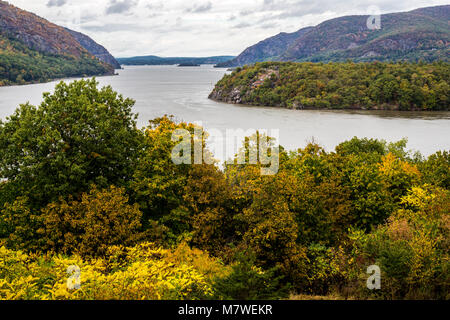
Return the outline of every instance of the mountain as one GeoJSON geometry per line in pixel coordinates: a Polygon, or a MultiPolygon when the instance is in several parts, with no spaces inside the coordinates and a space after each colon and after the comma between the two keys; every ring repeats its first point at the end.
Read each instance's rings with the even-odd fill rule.
{"type": "Polygon", "coordinates": [[[440,60],[448,61],[450,54],[449,46],[450,42],[450,5],[416,9],[409,12],[394,13],[381,15],[381,28],[372,30],[367,27],[368,16],[347,16],[328,20],[314,27],[302,29],[293,34],[282,34],[265,40],[247,49],[236,58],[218,66],[231,67],[265,61],[304,61],[321,62],[353,60],[357,62],[370,61],[417,61],[421,60],[430,62],[440,60]],[[271,46],[275,46],[270,50],[266,49],[271,46]],[[295,39],[285,36],[292,35],[295,39]]]}
{"type": "Polygon", "coordinates": [[[311,30],[313,27],[307,27],[292,33],[280,33],[277,35],[266,39],[248,48],[237,57],[229,61],[217,64],[217,67],[230,67],[241,66],[258,62],[269,61],[273,59],[276,59],[280,56],[299,38],[311,30]]]}
{"type": "Polygon", "coordinates": [[[100,60],[90,52],[94,46],[88,41],[91,47],[85,48],[70,31],[60,26],[54,24],[32,13],[20,9],[0,0],[0,85],[21,84],[47,81],[53,79],[67,77],[100,75],[105,74],[113,74],[115,66],[100,60]]]}
{"type": "Polygon", "coordinates": [[[110,54],[106,48],[96,42],[88,36],[79,32],[74,31],[66,28],[66,29],[85,49],[100,60],[107,63],[111,65],[116,69],[120,69],[121,67],[118,61],[110,54]]]}
{"type": "Polygon", "coordinates": [[[224,56],[202,57],[160,57],[151,55],[149,56],[142,56],[126,58],[118,58],[117,60],[120,64],[125,65],[164,65],[187,64],[218,64],[236,58],[233,56],[224,56]]]}

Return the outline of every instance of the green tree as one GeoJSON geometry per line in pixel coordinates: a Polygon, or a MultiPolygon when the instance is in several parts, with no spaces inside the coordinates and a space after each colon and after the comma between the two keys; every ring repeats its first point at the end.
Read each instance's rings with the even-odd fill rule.
{"type": "Polygon", "coordinates": [[[101,89],[97,87],[98,83],[93,79],[76,81],[69,84],[62,82],[57,85],[53,94],[45,93],[43,102],[37,107],[27,104],[22,105],[4,122],[0,122],[0,178],[7,181],[1,185],[2,191],[6,189],[10,199],[0,199],[11,202],[19,196],[28,196],[30,205],[39,210],[48,203],[69,195],[76,196],[85,191],[87,191],[92,183],[104,188],[110,185],[123,186],[130,180],[137,160],[137,156],[141,146],[142,134],[136,127],[136,117],[132,112],[133,100],[124,98],[108,86],[101,89]]]}

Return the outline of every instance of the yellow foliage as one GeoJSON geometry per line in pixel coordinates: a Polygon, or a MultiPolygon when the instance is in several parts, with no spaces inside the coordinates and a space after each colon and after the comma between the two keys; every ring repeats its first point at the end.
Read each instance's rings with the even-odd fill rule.
{"type": "Polygon", "coordinates": [[[132,244],[141,225],[140,219],[142,215],[137,204],[130,205],[124,189],[112,186],[108,189],[98,191],[94,186],[89,194],[83,193],[81,201],[66,201],[61,199],[59,203],[50,203],[43,211],[44,228],[42,232],[48,248],[57,252],[72,253],[76,252],[84,256],[93,256],[103,254],[107,247],[119,243],[132,244]]]}
{"type": "Polygon", "coordinates": [[[382,174],[388,177],[392,178],[396,175],[402,173],[409,177],[414,178],[419,178],[421,174],[415,165],[409,163],[401,160],[397,158],[391,152],[385,156],[382,157],[382,161],[379,165],[379,169],[382,174]]]}
{"type": "Polygon", "coordinates": [[[111,247],[107,250],[107,255],[103,258],[84,260],[79,256],[70,257],[58,255],[43,257],[37,257],[0,247],[0,299],[14,299],[89,300],[130,299],[135,300],[148,299],[152,300],[161,299],[194,299],[207,298],[213,296],[212,279],[229,274],[230,270],[204,252],[196,249],[191,249],[184,244],[172,250],[160,248],[150,243],[143,243],[134,247],[123,247],[119,246],[111,247]],[[70,266],[79,266],[79,288],[70,289],[68,284],[76,275],[66,273],[70,266]]]}

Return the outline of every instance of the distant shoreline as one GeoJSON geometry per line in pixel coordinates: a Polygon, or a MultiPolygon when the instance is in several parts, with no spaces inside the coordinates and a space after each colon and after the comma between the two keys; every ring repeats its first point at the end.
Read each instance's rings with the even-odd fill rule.
{"type": "MultiPolygon", "coordinates": [[[[118,74],[114,72],[115,73],[108,73],[95,75],[91,75],[89,76],[85,75],[66,77],[50,79],[49,79],[45,81],[33,81],[20,84],[16,83],[15,83],[0,85],[0,88],[6,87],[23,86],[38,84],[42,84],[49,83],[56,81],[73,80],[85,78],[97,78],[111,76],[117,76],[118,74]]],[[[120,69],[114,69],[117,70],[122,70],[120,69]]]]}

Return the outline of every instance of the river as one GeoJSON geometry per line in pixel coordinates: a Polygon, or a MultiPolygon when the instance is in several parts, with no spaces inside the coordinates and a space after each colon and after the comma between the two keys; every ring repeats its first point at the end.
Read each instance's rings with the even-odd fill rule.
{"type": "MultiPolygon", "coordinates": [[[[408,149],[420,151],[423,155],[430,155],[438,150],[450,150],[450,112],[410,112],[376,111],[291,110],[278,108],[231,105],[212,101],[207,98],[215,83],[226,73],[226,69],[218,69],[211,66],[191,67],[161,66],[127,66],[116,76],[97,77],[101,85],[111,85],[116,91],[137,101],[133,110],[139,114],[138,126],[143,127],[152,119],[166,114],[174,115],[177,120],[200,123],[207,129],[217,129],[225,133],[225,129],[266,129],[270,130],[279,129],[279,143],[289,150],[304,146],[313,139],[330,152],[336,145],[355,136],[384,139],[390,142],[408,138],[408,149]]],[[[0,118],[4,119],[13,112],[18,105],[27,101],[36,105],[40,103],[43,92],[51,92],[57,82],[50,83],[5,87],[0,87],[0,118]]],[[[221,156],[215,156],[222,160],[221,156]]]]}

